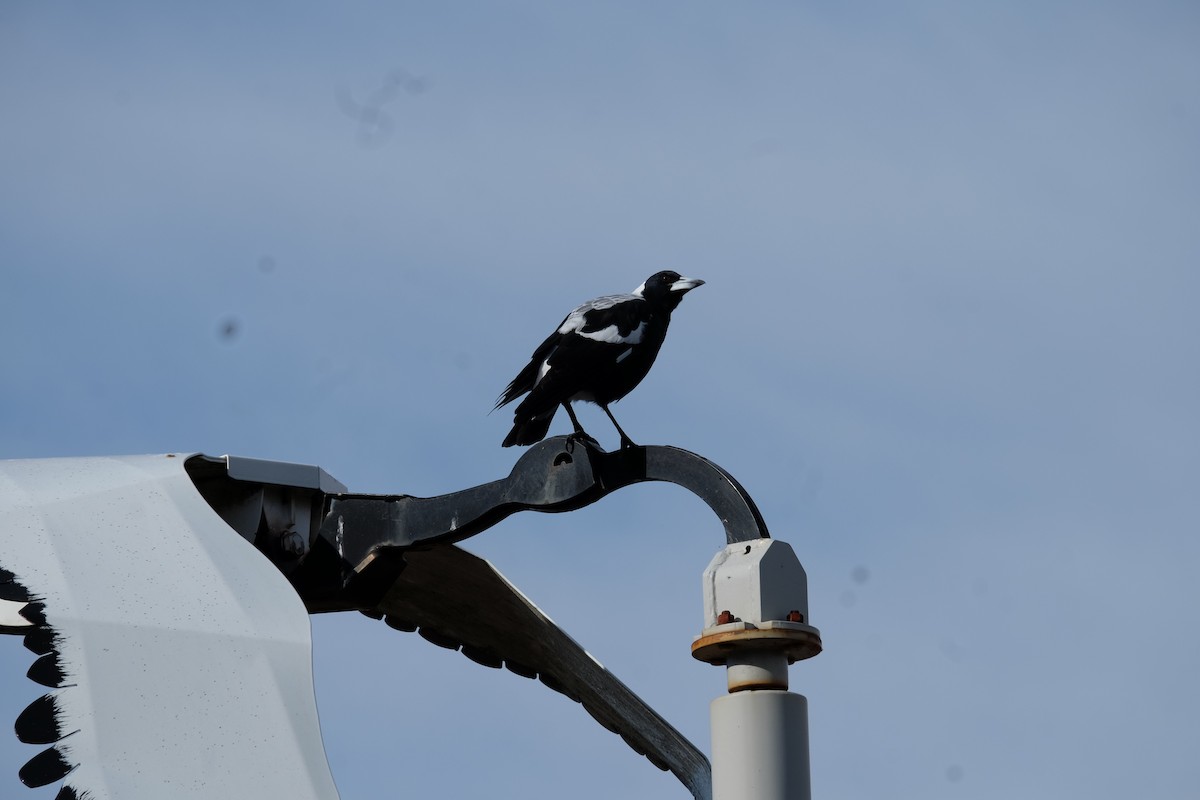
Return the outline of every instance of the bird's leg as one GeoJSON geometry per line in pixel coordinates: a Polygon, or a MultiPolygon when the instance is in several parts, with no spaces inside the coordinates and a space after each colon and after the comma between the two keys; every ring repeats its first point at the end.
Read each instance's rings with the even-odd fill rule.
{"type": "Polygon", "coordinates": [[[620,436],[622,449],[631,448],[637,446],[627,435],[619,425],[606,404],[599,404],[614,425],[620,436]]]}
{"type": "Polygon", "coordinates": [[[585,431],[579,422],[569,402],[564,401],[562,404],[566,411],[574,427],[574,432],[573,437],[594,443],[598,445],[598,442],[585,431]]]}
{"type": "Polygon", "coordinates": [[[578,420],[569,402],[563,402],[562,404],[566,411],[573,425],[576,434],[585,435],[585,432],[578,420]]]}

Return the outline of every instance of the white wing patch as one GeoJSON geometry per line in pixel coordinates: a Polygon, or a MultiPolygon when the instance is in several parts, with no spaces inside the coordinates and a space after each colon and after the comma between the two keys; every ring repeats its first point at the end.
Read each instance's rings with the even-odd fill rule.
{"type": "Polygon", "coordinates": [[[549,372],[551,367],[548,357],[540,367],[534,383],[535,386],[541,382],[549,372]]]}
{"type": "Polygon", "coordinates": [[[575,310],[567,317],[559,328],[558,333],[563,335],[572,333],[596,341],[615,344],[636,344],[642,341],[646,325],[644,321],[626,335],[622,335],[617,325],[610,325],[595,331],[583,331],[586,313],[591,310],[608,306],[588,305],[575,310]]]}
{"type": "Polygon", "coordinates": [[[642,298],[629,295],[610,295],[596,299],[573,310],[564,320],[557,331],[560,335],[573,334],[596,341],[614,344],[636,344],[642,341],[646,325],[644,321],[626,335],[622,335],[618,326],[610,325],[598,330],[588,331],[583,330],[587,322],[587,316],[590,312],[607,309],[624,302],[644,302],[642,298]]]}
{"type": "Polygon", "coordinates": [[[584,308],[574,310],[568,315],[559,328],[557,332],[560,334],[566,334],[574,332],[583,326],[584,322],[584,312],[588,309],[584,308]]]}
{"type": "MultiPolygon", "coordinates": [[[[569,314],[558,329],[558,333],[563,334],[578,332],[584,325],[586,321],[586,314],[592,311],[608,309],[620,303],[634,301],[641,302],[641,298],[635,298],[630,295],[608,295],[593,300],[578,307],[569,314]]],[[[586,334],[593,338],[591,334],[586,334]]]]}
{"type": "Polygon", "coordinates": [[[614,344],[637,344],[641,342],[646,326],[646,322],[642,322],[627,335],[622,335],[617,326],[611,325],[596,331],[585,332],[580,330],[574,331],[577,335],[597,341],[614,344]]]}

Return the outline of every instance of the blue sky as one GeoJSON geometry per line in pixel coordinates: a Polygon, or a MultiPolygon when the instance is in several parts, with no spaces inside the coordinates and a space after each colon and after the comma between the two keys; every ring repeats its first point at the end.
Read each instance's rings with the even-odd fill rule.
{"type": "MultiPolygon", "coordinates": [[[[0,458],[194,451],[318,463],[354,490],[435,495],[505,475],[517,454],[499,447],[510,418],[487,410],[532,349],[576,302],[633,287],[662,267],[707,280],[680,308],[655,371],[615,412],[635,441],[685,446],[725,466],[753,493],[775,535],[792,543],[809,572],[811,613],[827,652],[792,668],[792,687],[810,698],[814,796],[1184,798],[1200,781],[1194,748],[1200,650],[1189,633],[1198,596],[1200,204],[1200,16],[1192,3],[618,3],[270,4],[38,3],[16,0],[0,5],[0,375],[0,458]]],[[[328,754],[343,800],[387,796],[674,797],[685,793],[563,697],[355,615],[314,618],[316,686],[328,754]]],[[[672,486],[635,486],[571,516],[517,516],[468,543],[706,751],[708,701],[724,691],[721,671],[691,660],[687,647],[701,625],[699,574],[722,542],[720,525],[700,502],[672,486]]],[[[0,714],[11,718],[39,692],[23,675],[30,658],[16,640],[0,642],[0,714]]],[[[0,735],[0,794],[50,797],[17,787],[16,769],[37,750],[0,735]]],[[[610,447],[617,439],[597,409],[580,417],[610,447]]]]}

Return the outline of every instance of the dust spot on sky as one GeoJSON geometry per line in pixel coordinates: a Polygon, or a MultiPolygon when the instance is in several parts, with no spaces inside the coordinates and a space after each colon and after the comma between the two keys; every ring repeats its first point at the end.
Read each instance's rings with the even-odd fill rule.
{"type": "Polygon", "coordinates": [[[339,88],[337,92],[337,102],[343,113],[358,123],[357,132],[360,145],[371,148],[381,146],[390,138],[395,128],[394,113],[388,110],[402,92],[410,96],[420,95],[427,91],[430,85],[427,78],[411,74],[400,67],[390,71],[376,88],[370,91],[360,102],[349,89],[339,88]]]}
{"type": "Polygon", "coordinates": [[[218,328],[218,336],[221,341],[228,343],[234,342],[240,334],[241,330],[241,323],[235,316],[227,316],[220,321],[218,328]]]}

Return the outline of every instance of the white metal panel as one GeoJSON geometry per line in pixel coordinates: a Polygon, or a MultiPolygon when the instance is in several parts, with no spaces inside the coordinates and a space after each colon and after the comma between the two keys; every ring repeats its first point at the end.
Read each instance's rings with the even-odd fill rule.
{"type": "Polygon", "coordinates": [[[54,630],[65,686],[55,692],[60,728],[66,736],[55,745],[74,768],[64,783],[96,799],[283,797],[328,800],[337,797],[320,738],[312,680],[310,622],[300,598],[276,568],[214,513],[196,492],[183,467],[184,456],[141,456],[116,458],[58,459],[0,462],[0,562],[45,608],[46,624],[54,630]]]}

